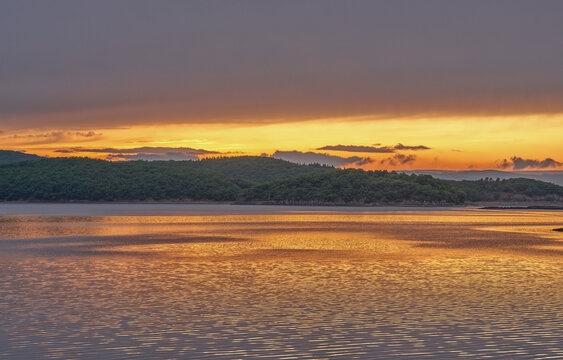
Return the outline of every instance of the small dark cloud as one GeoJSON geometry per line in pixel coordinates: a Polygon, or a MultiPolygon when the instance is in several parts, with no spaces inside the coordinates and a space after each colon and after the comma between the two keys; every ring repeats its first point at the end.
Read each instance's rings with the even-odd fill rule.
{"type": "Polygon", "coordinates": [[[386,163],[392,166],[409,164],[410,163],[414,162],[416,159],[416,155],[395,154],[395,155],[386,159],[380,161],[381,165],[386,163]]]}
{"type": "Polygon", "coordinates": [[[371,158],[367,157],[365,157],[353,164],[360,166],[368,164],[375,162],[375,160],[371,158]]]}
{"type": "Polygon", "coordinates": [[[415,151],[422,150],[427,150],[431,148],[423,145],[414,145],[416,146],[404,145],[399,143],[394,146],[379,146],[382,144],[376,144],[372,146],[356,145],[327,145],[315,150],[324,150],[339,151],[348,152],[371,153],[395,153],[396,151],[407,150],[415,151]]]}
{"type": "Polygon", "coordinates": [[[543,160],[530,159],[526,159],[519,157],[514,156],[509,159],[511,160],[503,159],[496,167],[504,169],[511,168],[514,170],[519,170],[529,168],[543,169],[548,168],[554,168],[563,166],[563,163],[562,163],[551,158],[547,158],[543,160]]]}
{"type": "Polygon", "coordinates": [[[54,150],[54,152],[59,153],[67,154],[74,153],[74,151],[67,149],[57,149],[59,150],[54,150]]]}
{"type": "Polygon", "coordinates": [[[101,133],[97,133],[93,131],[89,131],[87,132],[67,132],[67,134],[71,136],[86,137],[94,137],[103,135],[101,133]]]}
{"type": "Polygon", "coordinates": [[[410,146],[401,144],[402,143],[399,143],[392,148],[395,150],[427,150],[431,148],[423,145],[410,146]]]}
{"type": "Polygon", "coordinates": [[[318,164],[339,167],[354,165],[360,166],[374,161],[369,158],[364,158],[355,156],[349,157],[342,157],[321,153],[293,151],[276,151],[271,157],[296,163],[303,164],[318,164]]]}

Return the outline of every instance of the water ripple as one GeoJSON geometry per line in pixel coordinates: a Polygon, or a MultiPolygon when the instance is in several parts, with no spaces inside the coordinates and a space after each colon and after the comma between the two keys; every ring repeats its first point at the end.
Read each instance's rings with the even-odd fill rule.
{"type": "Polygon", "coordinates": [[[160,358],[235,359],[269,358],[276,359],[437,359],[467,358],[476,359],[563,359],[563,302],[561,234],[549,234],[550,227],[561,221],[558,213],[497,212],[486,218],[480,210],[466,213],[428,212],[394,216],[385,213],[368,215],[310,214],[252,215],[253,223],[248,216],[215,216],[207,223],[204,217],[82,217],[60,221],[60,217],[2,217],[0,249],[0,357],[11,359],[97,359],[160,358]]]}

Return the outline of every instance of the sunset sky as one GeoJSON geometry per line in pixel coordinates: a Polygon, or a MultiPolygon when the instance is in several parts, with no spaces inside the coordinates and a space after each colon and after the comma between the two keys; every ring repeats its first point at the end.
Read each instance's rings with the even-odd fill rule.
{"type": "Polygon", "coordinates": [[[212,156],[265,155],[300,162],[316,161],[346,167],[373,169],[524,169],[563,170],[563,0],[411,1],[241,1],[134,1],[1,1],[0,10],[0,148],[50,156],[87,156],[112,160],[145,159],[194,159],[212,156]]]}

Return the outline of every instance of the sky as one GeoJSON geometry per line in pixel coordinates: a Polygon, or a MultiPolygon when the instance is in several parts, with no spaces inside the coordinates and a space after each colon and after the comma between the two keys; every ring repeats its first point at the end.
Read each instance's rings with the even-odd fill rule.
{"type": "Polygon", "coordinates": [[[0,1],[0,148],[50,156],[85,156],[115,160],[185,160],[219,156],[264,155],[303,163],[312,162],[369,169],[445,169],[562,170],[563,163],[563,1],[478,0],[374,1],[293,0],[175,1],[124,0],[120,1],[8,1],[0,1]]]}

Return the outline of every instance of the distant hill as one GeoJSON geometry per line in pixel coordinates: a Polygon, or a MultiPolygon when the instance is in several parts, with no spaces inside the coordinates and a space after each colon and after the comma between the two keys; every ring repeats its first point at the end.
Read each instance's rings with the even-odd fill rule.
{"type": "Polygon", "coordinates": [[[538,201],[563,203],[563,187],[558,185],[531,179],[522,178],[500,179],[485,178],[475,181],[464,180],[460,181],[450,181],[455,187],[463,191],[466,195],[466,199],[471,202],[477,202],[498,201],[511,202],[515,201],[522,202],[533,200],[538,201]]]}
{"type": "Polygon", "coordinates": [[[492,178],[496,180],[496,178],[504,179],[521,178],[525,178],[548,182],[563,186],[563,171],[553,170],[539,170],[517,171],[484,170],[451,171],[443,170],[413,170],[411,171],[400,171],[409,174],[426,174],[440,179],[451,180],[478,180],[486,178],[492,178]]]}
{"type": "Polygon", "coordinates": [[[281,160],[262,157],[236,157],[189,161],[140,161],[112,162],[87,158],[43,158],[33,161],[24,161],[0,165],[0,201],[217,201],[283,204],[327,204],[372,205],[397,204],[424,205],[448,205],[484,201],[538,201],[563,203],[563,187],[544,182],[523,178],[505,180],[488,178],[476,181],[456,181],[437,179],[431,176],[382,171],[365,171],[358,169],[340,169],[316,165],[300,165],[281,160]]]}
{"type": "Polygon", "coordinates": [[[40,159],[41,157],[37,155],[29,154],[28,154],[21,152],[6,150],[0,150],[0,165],[13,163],[30,160],[40,159]]]}

